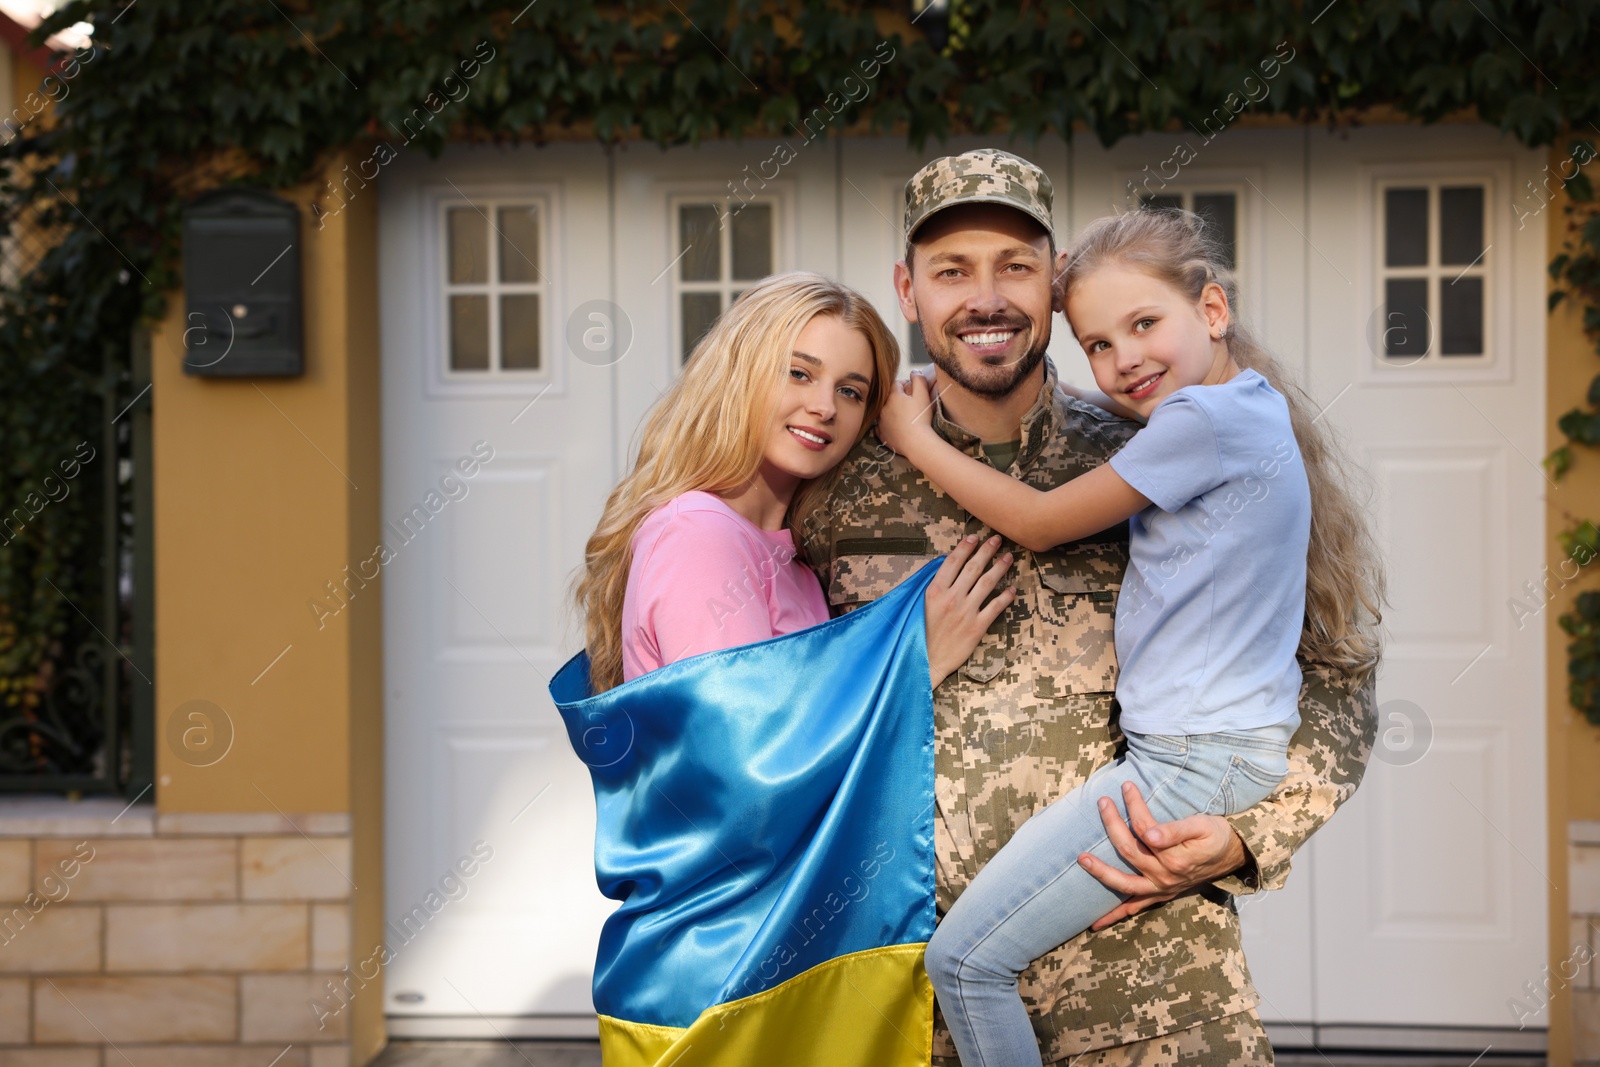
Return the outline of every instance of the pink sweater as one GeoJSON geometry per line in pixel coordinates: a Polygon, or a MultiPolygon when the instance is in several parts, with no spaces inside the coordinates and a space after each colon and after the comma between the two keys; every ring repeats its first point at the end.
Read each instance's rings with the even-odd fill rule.
{"type": "Polygon", "coordinates": [[[690,490],[654,510],[641,522],[631,542],[633,552],[622,615],[624,681],[689,656],[755,642],[815,625],[829,619],[828,605],[816,576],[797,559],[791,531],[759,529],[713,493],[690,490]]]}

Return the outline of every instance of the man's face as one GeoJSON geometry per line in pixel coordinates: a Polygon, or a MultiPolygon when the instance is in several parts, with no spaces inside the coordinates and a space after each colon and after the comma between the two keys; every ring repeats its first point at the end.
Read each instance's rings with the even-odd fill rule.
{"type": "Polygon", "coordinates": [[[1041,361],[1050,340],[1053,274],[1048,233],[1035,221],[1011,207],[967,203],[934,214],[917,232],[912,264],[898,263],[894,273],[900,306],[907,319],[919,325],[932,360],[943,374],[970,392],[996,399],[1010,395],[1041,361]]]}

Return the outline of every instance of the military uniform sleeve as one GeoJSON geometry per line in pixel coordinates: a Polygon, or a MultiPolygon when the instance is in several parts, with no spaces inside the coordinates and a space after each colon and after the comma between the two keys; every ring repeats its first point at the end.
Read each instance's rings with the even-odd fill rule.
{"type": "Polygon", "coordinates": [[[831,497],[814,510],[807,520],[791,527],[803,561],[816,575],[824,591],[829,588],[831,575],[833,552],[830,517],[837,501],[831,497]]]}
{"type": "Polygon", "coordinates": [[[1219,888],[1237,895],[1282,888],[1288,877],[1293,853],[1354,793],[1364,773],[1375,738],[1374,684],[1371,678],[1358,687],[1346,672],[1301,661],[1303,680],[1299,708],[1302,721],[1288,749],[1289,772],[1275,791],[1259,804],[1228,818],[1251,857],[1243,873],[1216,882],[1219,888]]]}

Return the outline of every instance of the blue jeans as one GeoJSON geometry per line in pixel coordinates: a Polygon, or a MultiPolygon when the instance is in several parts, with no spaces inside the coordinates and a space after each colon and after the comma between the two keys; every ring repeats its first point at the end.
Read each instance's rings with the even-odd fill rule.
{"type": "Polygon", "coordinates": [[[1125,821],[1127,814],[1121,786],[1134,781],[1157,822],[1167,822],[1199,813],[1234,814],[1264,799],[1287,773],[1286,748],[1299,722],[1298,713],[1280,724],[1248,730],[1192,735],[1127,734],[1127,755],[1097,770],[1080,787],[1032,816],[982,869],[937,926],[925,953],[926,967],[964,1067],[1040,1067],[1041,1056],[1032,1025],[1018,993],[1017,977],[1033,960],[1083,932],[1125,899],[1080,867],[1077,856],[1086,852],[1133,875],[1138,873],[1114,850],[1096,806],[1100,797],[1110,798],[1125,821]]]}

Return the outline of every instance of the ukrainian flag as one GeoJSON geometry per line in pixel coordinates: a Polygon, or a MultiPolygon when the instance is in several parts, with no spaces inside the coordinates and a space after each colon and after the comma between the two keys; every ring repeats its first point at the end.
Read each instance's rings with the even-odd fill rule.
{"type": "Polygon", "coordinates": [[[596,872],[601,892],[622,902],[602,929],[593,989],[606,1067],[756,1064],[774,1067],[927,1067],[931,1051],[932,993],[921,959],[935,922],[933,845],[934,739],[922,597],[940,562],[935,559],[884,597],[840,618],[790,635],[681,660],[593,697],[584,652],[564,665],[549,686],[575,750],[591,769],[597,803],[596,872]]]}

